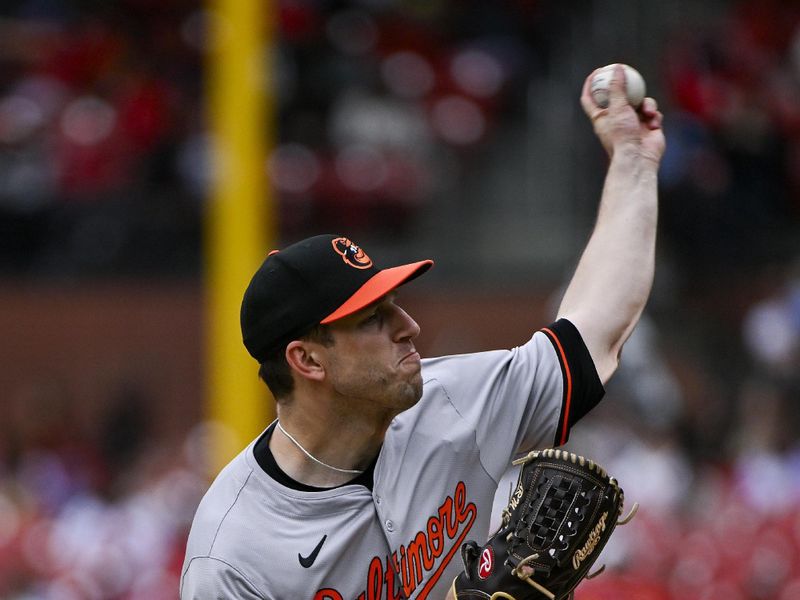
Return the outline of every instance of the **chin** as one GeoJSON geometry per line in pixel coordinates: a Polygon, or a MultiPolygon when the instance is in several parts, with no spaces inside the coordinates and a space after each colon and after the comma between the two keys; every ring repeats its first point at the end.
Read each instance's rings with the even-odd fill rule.
{"type": "Polygon", "coordinates": [[[418,403],[422,396],[422,382],[421,378],[419,378],[409,383],[409,387],[407,393],[407,400],[405,403],[405,409],[410,408],[414,406],[418,403]]]}

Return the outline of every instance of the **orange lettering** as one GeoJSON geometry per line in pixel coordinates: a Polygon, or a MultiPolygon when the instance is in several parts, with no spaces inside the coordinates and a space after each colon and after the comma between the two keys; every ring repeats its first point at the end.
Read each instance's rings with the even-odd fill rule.
{"type": "Polygon", "coordinates": [[[448,496],[439,508],[439,515],[443,528],[446,528],[446,533],[449,539],[455,538],[458,528],[458,524],[453,506],[453,497],[448,496]]]}
{"type": "Polygon", "coordinates": [[[438,558],[442,554],[444,547],[444,539],[440,521],[435,517],[430,517],[427,524],[427,534],[432,555],[434,559],[438,558]]]}
{"type": "Polygon", "coordinates": [[[459,524],[464,522],[467,518],[466,511],[466,488],[463,482],[459,481],[455,490],[455,507],[456,519],[459,524]]]}
{"type": "MultiPolygon", "coordinates": [[[[417,599],[425,600],[456,554],[478,516],[475,504],[468,502],[466,485],[459,480],[452,496],[446,496],[438,509],[438,513],[431,516],[427,521],[425,529],[416,533],[407,545],[402,545],[385,558],[385,563],[378,557],[373,557],[369,565],[366,589],[355,600],[400,600],[418,591],[417,599]],[[416,589],[424,583],[422,590],[416,589]],[[437,567],[436,562],[441,558],[437,567]]],[[[343,600],[342,595],[334,589],[326,588],[318,591],[312,600],[343,600]]]]}
{"type": "MultiPolygon", "coordinates": [[[[400,563],[398,558],[397,551],[394,551],[391,557],[394,568],[395,573],[399,573],[400,571],[400,563]]],[[[388,563],[388,556],[387,558],[387,565],[388,563]]]]}
{"type": "Polygon", "coordinates": [[[372,560],[370,564],[368,578],[368,592],[367,596],[368,600],[381,600],[383,583],[383,567],[382,562],[376,555],[372,560]]]}
{"type": "Polygon", "coordinates": [[[415,589],[419,582],[421,582],[423,577],[423,570],[428,572],[433,566],[434,562],[428,551],[427,539],[423,532],[419,532],[409,545],[407,549],[406,557],[409,563],[409,567],[412,589],[415,589]]]}
{"type": "Polygon", "coordinates": [[[386,584],[387,600],[401,600],[399,583],[396,583],[395,577],[398,575],[400,568],[396,552],[393,552],[391,557],[387,556],[386,561],[386,565],[385,578],[386,584]]]}
{"type": "MultiPolygon", "coordinates": [[[[432,572],[417,596],[417,600],[427,600],[428,596],[459,549],[462,543],[475,521],[477,514],[477,507],[472,503],[467,503],[466,485],[462,482],[458,482],[453,498],[448,497],[440,508],[439,512],[442,529],[453,543],[434,572],[432,572]],[[466,524],[460,535],[456,536],[460,524],[466,524]],[[452,525],[447,515],[452,515],[454,521],[452,525]]],[[[431,529],[430,519],[427,528],[431,529]]]]}
{"type": "Polygon", "coordinates": [[[402,579],[402,584],[405,596],[409,596],[413,591],[413,586],[412,588],[413,579],[410,568],[410,562],[407,558],[406,549],[402,544],[400,547],[400,564],[401,568],[400,572],[402,579]]]}

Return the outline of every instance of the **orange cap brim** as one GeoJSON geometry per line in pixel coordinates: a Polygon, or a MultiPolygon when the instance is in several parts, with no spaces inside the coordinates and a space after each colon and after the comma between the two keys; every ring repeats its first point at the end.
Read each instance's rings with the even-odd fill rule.
{"type": "Polygon", "coordinates": [[[382,270],[375,275],[365,283],[349,298],[332,313],[319,322],[323,324],[327,324],[352,314],[376,301],[394,289],[427,271],[433,264],[433,260],[424,260],[382,270]]]}

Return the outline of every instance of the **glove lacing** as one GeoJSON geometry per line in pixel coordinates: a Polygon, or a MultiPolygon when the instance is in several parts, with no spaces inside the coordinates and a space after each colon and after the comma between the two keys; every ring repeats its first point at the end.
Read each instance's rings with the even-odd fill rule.
{"type": "MultiPolygon", "coordinates": [[[[544,595],[550,600],[555,600],[556,596],[546,588],[531,578],[536,569],[530,564],[539,558],[540,554],[536,552],[525,557],[515,566],[506,560],[508,566],[512,567],[511,574],[528,584],[544,595]]],[[[506,537],[509,547],[509,555],[513,555],[516,548],[521,544],[522,536],[517,535],[517,531],[530,531],[530,525],[527,520],[528,513],[524,513],[520,518],[517,525],[516,531],[509,531],[506,537]]],[[[512,511],[509,497],[509,503],[501,510],[501,530],[506,529],[511,521],[512,511]]],[[[624,517],[617,515],[617,525],[624,525],[630,522],[637,512],[639,505],[635,502],[628,515],[624,517]]],[[[532,452],[526,457],[513,461],[513,464],[522,464],[531,459],[537,452],[532,452]]],[[[606,565],[602,565],[594,572],[586,576],[586,579],[591,579],[604,571],[606,565]]],[[[574,464],[578,459],[583,465],[584,459],[571,453],[564,452],[565,457],[569,456],[574,464]]],[[[605,472],[597,465],[588,460],[590,469],[595,469],[605,477],[605,472]]],[[[572,600],[575,592],[570,592],[565,600],[572,600]]],[[[617,488],[617,481],[613,478],[609,478],[613,486],[617,488]]],[[[572,536],[577,532],[577,525],[572,530],[572,536]]],[[[551,451],[558,457],[559,450],[551,451]]],[[[538,496],[530,503],[531,509],[538,496]]],[[[582,520],[584,516],[581,511],[578,516],[582,520]]]]}

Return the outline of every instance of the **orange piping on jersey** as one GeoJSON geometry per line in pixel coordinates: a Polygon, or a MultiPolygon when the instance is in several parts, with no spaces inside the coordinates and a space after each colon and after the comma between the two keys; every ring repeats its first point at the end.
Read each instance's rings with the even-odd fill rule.
{"type": "Polygon", "coordinates": [[[567,385],[566,395],[564,403],[564,417],[561,434],[558,445],[562,445],[566,443],[569,424],[569,418],[572,390],[572,380],[570,368],[563,347],[555,333],[548,328],[543,328],[541,331],[545,332],[555,343],[560,354],[566,377],[567,385]]]}

